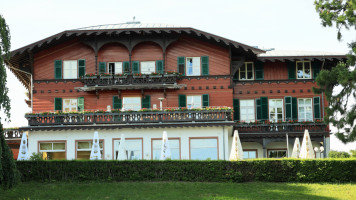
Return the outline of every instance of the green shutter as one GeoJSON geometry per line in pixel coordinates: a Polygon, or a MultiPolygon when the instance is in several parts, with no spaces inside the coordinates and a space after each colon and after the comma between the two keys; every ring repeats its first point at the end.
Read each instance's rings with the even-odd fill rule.
{"type": "Polygon", "coordinates": [[[268,120],[268,98],[266,97],[261,97],[261,119],[264,120],[268,120]]]}
{"type": "Polygon", "coordinates": [[[55,79],[62,79],[62,61],[60,60],[55,60],[54,64],[55,72],[55,79]]]}
{"type": "Polygon", "coordinates": [[[99,62],[99,74],[107,73],[106,72],[106,62],[99,62]]]}
{"type": "Polygon", "coordinates": [[[234,109],[233,117],[234,121],[239,121],[240,119],[240,110],[239,103],[239,99],[233,99],[233,111],[234,109]]]}
{"type": "Polygon", "coordinates": [[[288,79],[296,79],[296,66],[295,62],[287,61],[286,60],[286,64],[288,69],[288,79]]]}
{"type": "Polygon", "coordinates": [[[177,60],[178,69],[177,71],[183,75],[185,75],[185,57],[178,57],[177,60]]]}
{"type": "Polygon", "coordinates": [[[202,65],[202,75],[209,75],[209,57],[207,56],[203,56],[201,57],[202,65]]]}
{"type": "Polygon", "coordinates": [[[123,73],[125,74],[129,74],[130,72],[130,68],[129,61],[125,61],[124,63],[123,61],[123,73]]]}
{"type": "Polygon", "coordinates": [[[320,64],[322,63],[314,61],[313,63],[312,61],[312,68],[313,72],[312,70],[313,75],[313,79],[317,79],[316,78],[320,72],[320,67],[321,69],[320,64]]]}
{"type": "Polygon", "coordinates": [[[320,108],[320,97],[313,97],[314,109],[314,119],[321,119],[320,108]]]}
{"type": "Polygon", "coordinates": [[[261,99],[256,99],[256,118],[257,120],[261,120],[261,99]]]}
{"type": "Polygon", "coordinates": [[[80,112],[84,111],[84,97],[79,97],[78,100],[78,111],[80,112]]]}
{"type": "Polygon", "coordinates": [[[186,95],[179,95],[178,98],[178,104],[180,108],[185,107],[186,107],[186,95]]]}
{"type": "Polygon", "coordinates": [[[55,111],[62,111],[62,98],[55,98],[54,101],[54,107],[55,111]]]}
{"type": "Polygon", "coordinates": [[[297,98],[293,97],[292,100],[292,116],[293,120],[298,120],[298,111],[297,98]]]}
{"type": "Polygon", "coordinates": [[[285,98],[284,96],[285,104],[285,115],[286,115],[285,117],[286,121],[291,120],[292,120],[292,97],[288,96],[286,96],[285,98]]]}
{"type": "Polygon", "coordinates": [[[118,96],[113,96],[113,109],[121,109],[122,107],[122,99],[119,99],[118,96]]]}
{"type": "Polygon", "coordinates": [[[141,101],[142,107],[143,108],[151,108],[150,104],[151,106],[151,100],[150,96],[146,95],[148,96],[143,97],[141,101]]]}
{"type": "Polygon", "coordinates": [[[84,77],[85,73],[85,63],[86,63],[84,59],[80,59],[79,61],[78,59],[79,71],[79,77],[84,77]]]}
{"type": "Polygon", "coordinates": [[[209,107],[209,94],[203,94],[202,97],[203,108],[209,107]]]}
{"type": "Polygon", "coordinates": [[[157,60],[156,63],[156,73],[163,74],[164,73],[163,66],[164,65],[163,60],[157,60]]]}
{"type": "Polygon", "coordinates": [[[135,74],[139,74],[140,72],[139,61],[133,61],[132,64],[132,73],[135,74]]]}
{"type": "Polygon", "coordinates": [[[264,78],[264,63],[261,61],[256,61],[255,64],[255,79],[258,80],[263,80],[264,78]]]}

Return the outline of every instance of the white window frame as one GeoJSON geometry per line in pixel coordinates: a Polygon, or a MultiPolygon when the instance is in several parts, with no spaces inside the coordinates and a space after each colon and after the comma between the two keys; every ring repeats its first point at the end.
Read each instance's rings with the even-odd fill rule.
{"type": "Polygon", "coordinates": [[[312,72],[311,61],[296,61],[296,78],[299,79],[311,79],[312,77],[312,72]],[[302,63],[303,69],[303,77],[299,78],[298,73],[298,63],[302,63]],[[309,77],[305,77],[305,63],[309,63],[310,77],[308,78],[309,77]]]}
{"type": "Polygon", "coordinates": [[[284,108],[283,99],[269,99],[269,120],[274,122],[278,122],[278,120],[283,121],[284,119],[284,108]],[[271,100],[272,101],[280,101],[282,102],[281,107],[277,106],[272,106],[271,100]],[[274,114],[276,118],[276,120],[272,120],[271,115],[272,114],[274,114]],[[278,119],[278,114],[282,114],[282,119],[278,119]],[[282,108],[282,112],[280,113],[278,113],[278,108],[282,108]],[[275,108],[275,113],[271,113],[272,109],[270,108],[275,108]]]}
{"type": "MultiPolygon", "coordinates": [[[[204,147],[205,149],[207,148],[211,149],[216,148],[216,154],[217,152],[216,159],[216,160],[220,160],[219,159],[219,147],[218,142],[219,142],[217,137],[206,137],[202,138],[198,137],[190,137],[189,140],[189,149],[190,147],[189,154],[189,159],[192,160],[194,159],[192,157],[192,153],[194,149],[200,149],[196,147],[192,147],[192,140],[206,140],[204,139],[209,140],[216,140],[216,144],[215,148],[214,146],[208,146],[204,147]]],[[[193,160],[206,160],[208,159],[215,160],[214,158],[212,158],[206,157],[208,158],[196,159],[193,160]]]]}
{"type": "Polygon", "coordinates": [[[65,153],[64,155],[64,159],[66,159],[66,153],[67,150],[66,141],[38,141],[38,152],[41,153],[52,153],[63,152],[65,153]],[[64,150],[60,150],[56,149],[56,150],[53,149],[54,143],[63,143],[64,145],[64,150]],[[51,150],[41,150],[41,144],[46,144],[44,143],[51,144],[52,148],[51,150]]]}
{"type": "Polygon", "coordinates": [[[186,73],[186,76],[200,76],[201,74],[201,57],[186,57],[185,60],[186,65],[185,69],[186,73]],[[188,59],[192,59],[193,63],[192,64],[192,73],[189,73],[189,70],[190,66],[188,66],[188,59]],[[199,60],[199,64],[193,64],[195,63],[194,60],[197,61],[199,60]]]}
{"type": "MultiPolygon", "coordinates": [[[[128,160],[143,160],[143,138],[125,138],[125,142],[136,141],[140,141],[141,145],[140,148],[142,148],[137,150],[135,149],[133,150],[128,148],[127,142],[126,145],[126,153],[128,156],[128,160]],[[134,159],[130,158],[130,156],[132,152],[136,152],[134,151],[139,151],[141,155],[140,157],[136,157],[134,153],[134,159]],[[129,153],[130,151],[131,153],[129,153]]],[[[117,160],[117,155],[119,154],[118,149],[119,151],[119,144],[121,140],[120,138],[114,138],[113,141],[113,159],[116,160],[117,160]]]]}
{"type": "Polygon", "coordinates": [[[247,99],[245,100],[240,100],[240,121],[251,122],[255,122],[255,100],[253,99],[247,99]],[[242,103],[244,102],[248,102],[246,101],[251,102],[254,104],[251,106],[243,106],[242,103]],[[243,113],[242,111],[243,109],[247,109],[247,114],[241,114],[243,113]],[[248,113],[250,109],[251,110],[254,112],[252,114],[248,113]],[[248,116],[247,118],[243,116],[248,116]],[[252,119],[247,119],[250,118],[252,119]]]}
{"type": "Polygon", "coordinates": [[[140,104],[142,104],[141,101],[142,101],[141,97],[123,97],[122,106],[123,110],[132,110],[136,111],[140,110],[142,105],[140,104]],[[129,107],[126,105],[131,104],[133,103],[130,103],[126,102],[131,100],[129,99],[139,99],[139,104],[137,108],[135,109],[134,105],[133,107],[129,107]]]}
{"type": "MultiPolygon", "coordinates": [[[[160,159],[162,140],[162,138],[152,138],[151,141],[152,148],[151,157],[152,160],[158,160],[160,159]],[[155,148],[154,142],[160,142],[160,146],[159,144],[158,147],[155,148]],[[154,152],[157,151],[159,152],[159,155],[156,159],[154,152]]],[[[180,160],[181,158],[181,149],[180,151],[181,146],[180,142],[180,138],[168,138],[169,146],[170,151],[171,149],[171,153],[172,155],[172,150],[178,150],[178,159],[174,159],[177,160],[180,160]],[[170,141],[177,141],[178,143],[178,147],[172,147],[172,144],[171,146],[170,141]]],[[[173,158],[171,158],[172,159],[173,161],[173,158]]]]}
{"type": "Polygon", "coordinates": [[[288,153],[286,149],[267,149],[267,157],[270,158],[272,158],[270,157],[269,156],[270,151],[282,152],[286,152],[286,156],[284,157],[273,157],[274,158],[283,158],[288,157],[288,153]]]}
{"type": "MultiPolygon", "coordinates": [[[[88,151],[91,152],[93,143],[93,140],[77,140],[75,141],[76,143],[76,159],[78,159],[78,152],[82,151],[83,153],[83,151],[88,152],[88,151]],[[81,142],[88,142],[90,147],[88,148],[90,149],[78,149],[78,143],[81,142]]],[[[104,158],[104,154],[103,150],[104,146],[104,140],[102,139],[100,140],[99,141],[99,146],[102,157],[103,160],[104,158]],[[100,143],[102,143],[102,147],[100,147],[100,143]]]]}
{"type": "Polygon", "coordinates": [[[241,67],[238,72],[239,74],[239,80],[254,80],[254,63],[252,62],[246,62],[245,61],[244,66],[241,67]],[[252,77],[251,79],[247,79],[248,75],[248,65],[250,64],[252,65],[252,69],[251,74],[252,72],[252,77]],[[241,77],[241,68],[243,68],[245,72],[245,77],[247,78],[243,79],[241,77]]]}
{"type": "Polygon", "coordinates": [[[253,150],[252,149],[250,150],[243,150],[243,159],[253,159],[258,158],[257,149],[253,150]],[[254,158],[250,158],[250,152],[254,152],[255,153],[255,157],[254,158]],[[246,152],[248,156],[246,157],[245,158],[245,154],[246,152]]]}
{"type": "Polygon", "coordinates": [[[187,107],[188,109],[201,108],[202,108],[202,95],[187,95],[186,97],[186,101],[187,107]],[[200,105],[199,107],[199,103],[195,103],[195,100],[199,99],[200,99],[200,105]],[[189,98],[191,98],[191,99],[190,103],[189,100],[188,102],[189,98]]]}
{"type": "Polygon", "coordinates": [[[108,73],[113,75],[118,74],[122,74],[123,72],[123,62],[108,62],[107,65],[107,71],[108,73]],[[113,74],[110,68],[110,64],[114,64],[114,72],[113,74]]]}
{"type": "Polygon", "coordinates": [[[78,77],[78,61],[76,60],[64,60],[63,63],[63,79],[77,79],[78,77]],[[67,63],[71,63],[71,64],[75,63],[76,66],[72,68],[68,69],[65,68],[68,67],[67,63]],[[70,73],[70,75],[65,75],[68,73],[70,73]]]}
{"type": "Polygon", "coordinates": [[[78,111],[78,99],[74,98],[65,98],[67,99],[62,99],[62,111],[65,112],[69,112],[78,111]],[[66,100],[70,100],[70,102],[71,102],[69,106],[67,106],[66,107],[65,101],[68,101],[66,100]],[[74,111],[72,108],[74,108],[74,106],[72,105],[75,100],[76,104],[74,111]],[[66,108],[68,107],[69,109],[69,111],[65,111],[65,107],[66,108]]]}
{"type": "Polygon", "coordinates": [[[156,72],[156,62],[154,61],[141,61],[140,64],[141,65],[140,70],[141,74],[150,74],[156,72]],[[149,70],[144,71],[142,70],[145,69],[147,67],[146,64],[152,65],[150,66],[151,67],[147,69],[151,69],[150,68],[152,69],[153,69],[153,71],[149,70]]]}
{"type": "Polygon", "coordinates": [[[299,98],[297,99],[298,103],[298,121],[302,122],[304,121],[313,121],[313,105],[312,98],[299,98]],[[311,103],[310,103],[310,110],[311,116],[310,114],[311,118],[308,120],[307,117],[307,109],[305,108],[309,107],[309,105],[306,105],[305,103],[307,99],[309,99],[311,103]],[[304,114],[303,118],[304,119],[300,118],[300,113],[299,108],[302,107],[304,108],[304,114]],[[299,100],[303,100],[304,101],[304,105],[300,105],[299,100]]]}

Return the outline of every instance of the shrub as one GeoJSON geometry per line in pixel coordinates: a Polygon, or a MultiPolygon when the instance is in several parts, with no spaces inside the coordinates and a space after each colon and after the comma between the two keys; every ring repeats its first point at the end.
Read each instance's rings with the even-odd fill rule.
{"type": "Polygon", "coordinates": [[[280,182],[345,182],[356,181],[356,159],[332,159],[312,160],[290,159],[279,159],[277,160],[267,159],[252,160],[232,162],[228,161],[151,161],[147,160],[141,161],[70,161],[18,161],[17,166],[21,174],[22,181],[128,181],[163,181],[216,182],[236,182],[257,181],[280,182]]]}
{"type": "Polygon", "coordinates": [[[350,158],[350,154],[346,152],[331,151],[329,153],[329,157],[332,158],[350,158]]]}
{"type": "Polygon", "coordinates": [[[356,150],[350,150],[351,156],[352,158],[356,158],[356,150]]]}

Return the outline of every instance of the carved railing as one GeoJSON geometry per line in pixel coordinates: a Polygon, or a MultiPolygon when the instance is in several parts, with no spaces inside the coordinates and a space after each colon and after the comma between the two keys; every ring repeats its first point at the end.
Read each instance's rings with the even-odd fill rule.
{"type": "Polygon", "coordinates": [[[5,129],[3,130],[5,139],[18,139],[22,137],[22,132],[21,132],[16,128],[12,128],[14,129],[5,129]]]}
{"type": "Polygon", "coordinates": [[[327,125],[324,123],[315,123],[309,122],[311,123],[284,123],[262,124],[238,124],[235,126],[239,132],[240,133],[280,133],[278,132],[293,133],[304,132],[306,128],[309,132],[314,132],[318,133],[327,132],[329,131],[327,125]]]}
{"type": "Polygon", "coordinates": [[[228,121],[232,121],[232,110],[213,110],[193,111],[187,110],[189,111],[169,111],[129,112],[91,113],[79,113],[73,114],[69,113],[63,114],[28,114],[24,116],[28,121],[29,126],[41,126],[64,125],[81,125],[104,124],[125,124],[148,123],[161,123],[184,122],[209,122],[228,121]]]}
{"type": "Polygon", "coordinates": [[[82,78],[82,82],[87,86],[98,86],[119,85],[136,85],[157,84],[176,84],[179,77],[179,75],[172,74],[169,74],[165,75],[145,75],[137,76],[133,75],[111,76],[100,76],[84,77],[82,78]]]}

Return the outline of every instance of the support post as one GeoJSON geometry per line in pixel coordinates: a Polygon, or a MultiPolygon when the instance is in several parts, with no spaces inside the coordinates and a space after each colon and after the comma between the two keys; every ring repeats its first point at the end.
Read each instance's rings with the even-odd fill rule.
{"type": "Polygon", "coordinates": [[[286,133],[286,138],[287,152],[287,158],[289,158],[289,142],[288,133],[286,133]]]}

